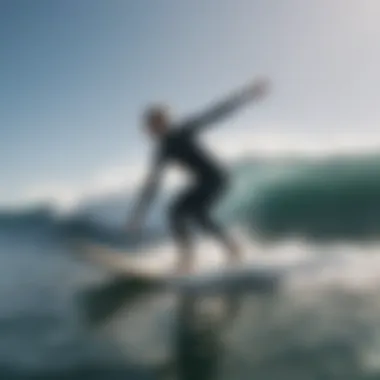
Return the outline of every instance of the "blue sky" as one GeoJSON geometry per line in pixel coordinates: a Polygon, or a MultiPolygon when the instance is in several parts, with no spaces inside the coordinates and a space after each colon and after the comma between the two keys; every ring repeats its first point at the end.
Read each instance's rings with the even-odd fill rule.
{"type": "Polygon", "coordinates": [[[1,134],[0,142],[1,204],[44,193],[65,192],[98,185],[109,177],[114,183],[125,168],[138,167],[150,149],[139,129],[139,117],[144,105],[152,101],[164,101],[171,105],[178,116],[197,109],[256,75],[268,75],[273,81],[273,94],[265,103],[246,111],[223,126],[219,139],[216,131],[209,136],[220,144],[239,146],[239,133],[252,134],[257,148],[258,135],[278,144],[295,135],[299,144],[324,136],[345,139],[374,141],[380,118],[378,103],[380,96],[380,27],[376,16],[380,13],[380,5],[377,0],[220,0],[0,0],[0,112],[1,134]]]}

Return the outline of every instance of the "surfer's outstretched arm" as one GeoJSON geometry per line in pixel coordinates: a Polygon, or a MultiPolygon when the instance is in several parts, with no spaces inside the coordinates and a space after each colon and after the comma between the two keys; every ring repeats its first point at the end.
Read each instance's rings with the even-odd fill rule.
{"type": "Polygon", "coordinates": [[[258,100],[264,96],[267,91],[268,85],[268,81],[262,80],[256,80],[238,91],[237,91],[225,99],[215,104],[207,110],[197,115],[191,117],[187,120],[185,120],[184,127],[190,131],[199,131],[213,124],[221,121],[228,116],[230,116],[242,107],[253,101],[258,100]]]}

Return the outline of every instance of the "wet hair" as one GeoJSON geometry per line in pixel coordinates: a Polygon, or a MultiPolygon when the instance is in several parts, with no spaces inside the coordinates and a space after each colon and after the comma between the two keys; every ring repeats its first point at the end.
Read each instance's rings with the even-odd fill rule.
{"type": "Polygon", "coordinates": [[[149,124],[150,121],[158,117],[165,116],[163,117],[168,117],[169,113],[169,109],[166,105],[160,104],[155,104],[150,106],[144,111],[143,116],[143,120],[145,125],[149,124]]]}

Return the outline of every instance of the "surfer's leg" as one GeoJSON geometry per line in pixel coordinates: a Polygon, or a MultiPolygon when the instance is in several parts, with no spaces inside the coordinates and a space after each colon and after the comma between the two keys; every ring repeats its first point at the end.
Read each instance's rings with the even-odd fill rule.
{"type": "Polygon", "coordinates": [[[225,228],[222,226],[211,217],[208,209],[197,210],[197,212],[195,215],[196,220],[202,229],[207,233],[211,235],[219,241],[225,248],[232,264],[233,263],[240,261],[241,256],[239,246],[225,228]]]}
{"type": "Polygon", "coordinates": [[[192,215],[197,223],[203,230],[206,233],[210,234],[220,242],[225,248],[231,262],[239,261],[241,256],[239,246],[225,228],[215,220],[211,215],[212,208],[222,192],[223,192],[224,188],[223,184],[205,184],[199,187],[194,197],[195,201],[192,207],[192,215]]]}
{"type": "Polygon", "coordinates": [[[181,195],[171,206],[169,212],[170,227],[174,238],[178,248],[178,271],[181,273],[187,273],[191,271],[193,262],[193,257],[191,237],[189,229],[189,217],[188,206],[191,193],[187,192],[181,195]]]}

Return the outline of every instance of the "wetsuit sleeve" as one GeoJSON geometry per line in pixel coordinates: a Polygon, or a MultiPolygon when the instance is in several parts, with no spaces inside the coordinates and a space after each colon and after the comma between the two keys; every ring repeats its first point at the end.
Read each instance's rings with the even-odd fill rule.
{"type": "Polygon", "coordinates": [[[217,103],[205,111],[186,120],[183,125],[184,129],[190,132],[197,132],[202,130],[206,127],[213,125],[213,124],[221,121],[249,103],[259,98],[263,93],[264,88],[263,83],[255,83],[255,84],[248,86],[237,92],[231,95],[226,99],[217,103]]]}
{"type": "Polygon", "coordinates": [[[144,216],[156,195],[160,182],[165,164],[165,156],[160,152],[154,156],[153,162],[151,166],[150,172],[139,195],[133,214],[133,218],[141,219],[144,216]]]}

